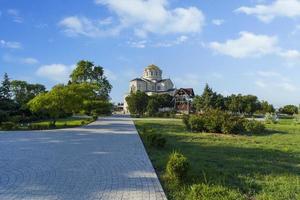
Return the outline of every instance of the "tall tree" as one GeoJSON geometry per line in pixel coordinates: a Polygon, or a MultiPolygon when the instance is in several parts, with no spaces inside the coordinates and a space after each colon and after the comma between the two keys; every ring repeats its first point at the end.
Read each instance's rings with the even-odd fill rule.
{"type": "Polygon", "coordinates": [[[16,103],[17,103],[22,106],[23,105],[24,105],[36,96],[41,93],[45,92],[46,90],[45,86],[44,86],[40,84],[30,84],[25,81],[16,80],[12,80],[14,81],[11,81],[11,87],[12,95],[16,103]]]}
{"type": "Polygon", "coordinates": [[[5,73],[4,76],[4,81],[3,79],[2,84],[0,88],[0,99],[4,99],[6,100],[11,99],[11,94],[10,87],[11,83],[7,73],[5,73]]]}
{"type": "Polygon", "coordinates": [[[279,109],[279,112],[285,114],[291,115],[296,114],[298,114],[298,107],[294,105],[287,105],[279,109]]]}
{"type": "Polygon", "coordinates": [[[104,72],[103,67],[94,65],[94,63],[89,61],[84,60],[80,60],[77,64],[76,68],[75,68],[70,76],[71,80],[71,83],[86,83],[95,84],[97,87],[96,93],[97,93],[98,98],[103,99],[108,99],[109,97],[109,93],[111,92],[112,86],[107,79],[107,78],[104,74],[104,72]]]}
{"type": "Polygon", "coordinates": [[[146,111],[149,98],[147,94],[143,92],[139,91],[135,92],[137,93],[132,93],[128,96],[126,97],[126,101],[128,105],[128,108],[131,114],[134,114],[143,115],[146,111]]]}
{"type": "Polygon", "coordinates": [[[275,109],[273,105],[268,103],[267,101],[262,101],[261,103],[260,110],[263,114],[270,113],[274,113],[275,111],[275,109]]]}
{"type": "Polygon", "coordinates": [[[206,110],[211,108],[218,109],[224,109],[224,97],[220,94],[218,94],[211,89],[207,83],[206,85],[203,92],[201,96],[196,96],[193,102],[194,106],[195,107],[197,111],[201,111],[206,110]]]}

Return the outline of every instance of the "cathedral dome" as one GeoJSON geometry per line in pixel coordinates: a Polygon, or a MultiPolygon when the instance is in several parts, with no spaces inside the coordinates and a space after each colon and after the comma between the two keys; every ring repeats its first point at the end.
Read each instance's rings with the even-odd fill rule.
{"type": "Polygon", "coordinates": [[[144,78],[150,80],[156,80],[158,81],[162,79],[162,71],[158,66],[151,64],[153,65],[150,65],[144,69],[143,79],[144,78]]]}

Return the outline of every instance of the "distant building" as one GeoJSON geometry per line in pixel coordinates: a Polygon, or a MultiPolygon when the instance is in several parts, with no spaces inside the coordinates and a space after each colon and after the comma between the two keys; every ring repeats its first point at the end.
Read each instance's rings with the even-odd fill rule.
{"type": "Polygon", "coordinates": [[[182,113],[189,114],[192,110],[192,103],[193,99],[195,96],[193,88],[181,88],[177,90],[176,91],[174,95],[174,102],[176,111],[182,113]]]}
{"type": "Polygon", "coordinates": [[[149,95],[165,93],[172,95],[174,95],[176,88],[174,88],[174,86],[173,82],[169,79],[162,79],[162,70],[158,67],[154,65],[150,65],[144,69],[144,72],[141,78],[136,78],[130,81],[130,91],[132,92],[141,91],[146,93],[149,95]]]}
{"type": "MultiPolygon", "coordinates": [[[[152,64],[145,68],[142,77],[131,80],[129,86],[129,92],[135,92],[139,91],[144,92],[150,96],[156,94],[168,94],[174,97],[175,109],[181,112],[190,112],[191,106],[191,100],[194,96],[194,92],[192,88],[188,88],[186,89],[182,88],[178,90],[175,88],[173,83],[171,79],[162,79],[162,70],[157,66],[152,64]]],[[[128,106],[126,100],[124,100],[124,112],[128,112],[128,106]]],[[[125,97],[130,94],[126,94],[125,96],[125,97]]]]}

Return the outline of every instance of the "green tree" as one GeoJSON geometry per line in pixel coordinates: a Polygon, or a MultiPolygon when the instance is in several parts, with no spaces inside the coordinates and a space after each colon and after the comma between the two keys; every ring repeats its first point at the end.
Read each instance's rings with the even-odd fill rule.
{"type": "Polygon", "coordinates": [[[101,66],[97,66],[92,62],[84,60],[82,60],[78,62],[76,67],[73,71],[71,75],[70,74],[71,82],[69,83],[87,83],[94,84],[97,86],[96,93],[98,98],[108,100],[109,96],[110,91],[111,93],[112,86],[109,82],[104,74],[104,70],[101,66]]]}
{"type": "Polygon", "coordinates": [[[150,98],[147,105],[147,112],[149,116],[155,116],[155,113],[156,115],[159,111],[159,109],[161,105],[158,98],[150,98]]]}
{"type": "Polygon", "coordinates": [[[42,93],[38,95],[33,99],[29,101],[27,105],[28,105],[30,110],[35,113],[40,112],[44,112],[48,113],[53,120],[54,125],[56,120],[56,119],[61,116],[68,113],[77,113],[84,109],[84,102],[92,100],[96,98],[96,95],[94,91],[94,85],[86,83],[82,83],[80,84],[71,84],[66,86],[64,85],[57,85],[50,91],[46,93],[42,93]]]}
{"type": "Polygon", "coordinates": [[[2,84],[0,88],[0,99],[7,99],[5,100],[11,99],[11,94],[10,87],[11,83],[7,73],[4,74],[4,80],[3,78],[2,84]]]}
{"type": "Polygon", "coordinates": [[[128,105],[128,108],[131,114],[134,114],[143,115],[146,111],[148,103],[148,100],[149,98],[147,94],[143,92],[139,91],[135,92],[137,93],[132,93],[128,96],[126,97],[126,101],[128,105]]]}
{"type": "Polygon", "coordinates": [[[260,109],[260,102],[258,101],[258,97],[253,95],[245,95],[247,96],[243,96],[243,104],[244,106],[242,111],[244,112],[242,113],[248,113],[246,114],[252,115],[258,110],[260,109]]]}
{"type": "Polygon", "coordinates": [[[294,105],[287,105],[279,109],[279,112],[283,114],[293,115],[294,114],[298,114],[298,107],[294,105]]]}
{"type": "Polygon", "coordinates": [[[224,97],[220,94],[218,94],[211,89],[207,83],[206,85],[203,92],[201,96],[197,96],[194,98],[193,105],[196,109],[197,111],[201,111],[206,110],[211,108],[216,109],[224,109],[224,97]]]}
{"type": "Polygon", "coordinates": [[[263,114],[270,113],[274,113],[275,111],[275,109],[273,105],[268,103],[267,101],[262,101],[261,103],[260,110],[263,114]]]}
{"type": "Polygon", "coordinates": [[[12,95],[16,103],[17,103],[22,106],[29,102],[32,99],[39,94],[45,92],[46,90],[45,86],[44,86],[40,84],[30,84],[25,81],[15,80],[14,79],[11,83],[11,87],[12,95]]]}
{"type": "Polygon", "coordinates": [[[167,94],[155,94],[151,96],[149,96],[149,98],[147,106],[147,112],[149,116],[154,116],[158,113],[160,108],[173,108],[174,106],[173,97],[171,95],[167,94]]]}

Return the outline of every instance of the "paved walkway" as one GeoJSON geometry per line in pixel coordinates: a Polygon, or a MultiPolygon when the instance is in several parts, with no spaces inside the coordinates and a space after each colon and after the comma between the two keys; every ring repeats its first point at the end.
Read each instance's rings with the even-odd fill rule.
{"type": "Polygon", "coordinates": [[[132,200],[152,199],[157,200],[166,199],[164,193],[131,119],[129,118],[113,116],[115,117],[103,118],[83,128],[47,131],[11,132],[0,132],[0,199],[7,200],[93,200],[95,199],[132,200]]]}

